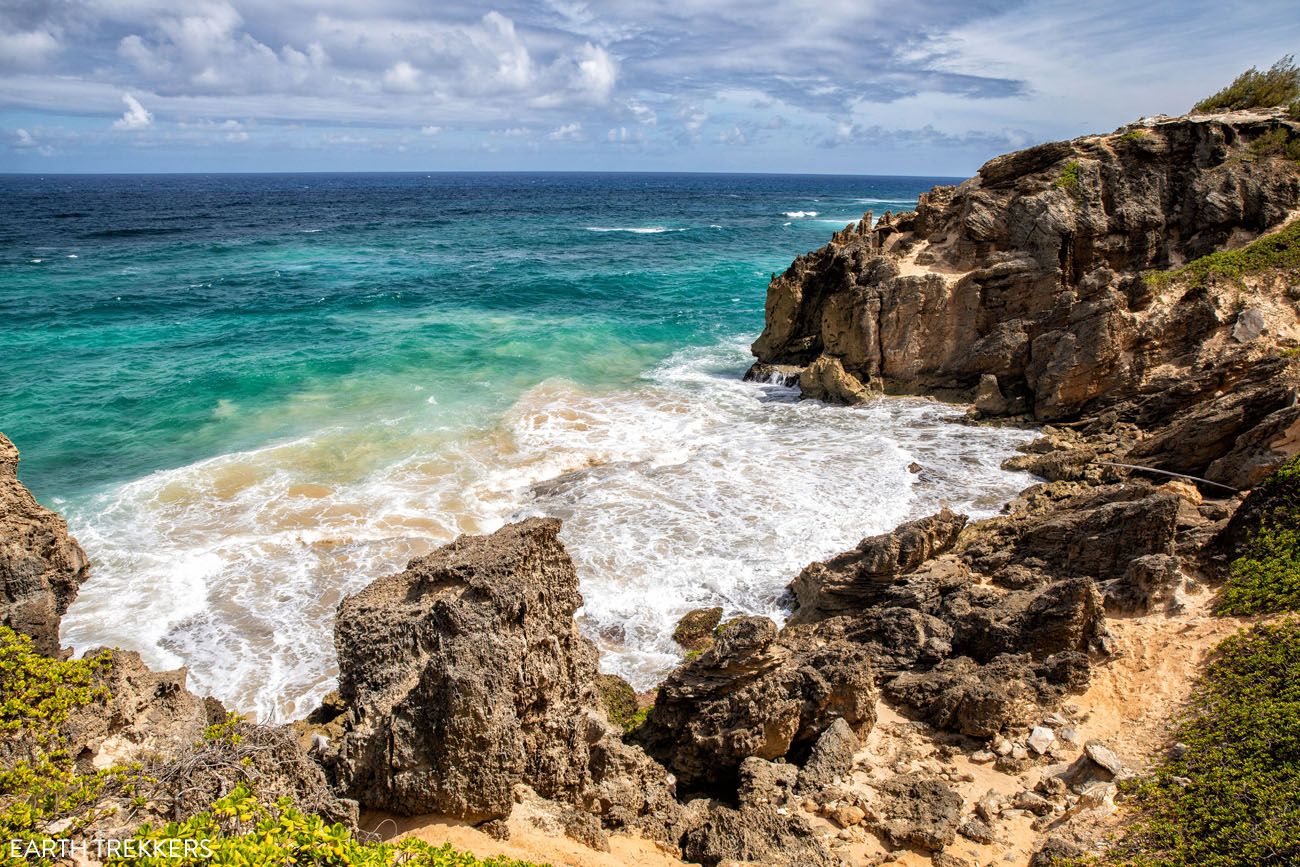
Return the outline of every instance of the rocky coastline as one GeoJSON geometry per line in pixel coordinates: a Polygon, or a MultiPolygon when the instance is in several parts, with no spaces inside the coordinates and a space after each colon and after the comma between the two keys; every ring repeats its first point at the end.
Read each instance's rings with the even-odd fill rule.
{"type": "MultiPolygon", "coordinates": [[[[238,784],[354,827],[364,812],[449,818],[506,839],[515,814],[598,851],[610,851],[611,835],[638,836],[685,863],[799,865],[926,863],[946,867],[1003,859],[1037,866],[1100,847],[1121,779],[1134,772],[1117,744],[1093,737],[1079,703],[1146,642],[1174,647],[1176,630],[1211,629],[1196,620],[1238,546],[1242,497],[1300,451],[1300,269],[1269,266],[1200,267],[1208,255],[1249,251],[1298,225],[1300,163],[1258,150],[1269,135],[1300,139],[1300,124],[1275,110],[1144,120],[1109,134],[1043,145],[992,160],[967,182],[923,194],[916,212],[862,218],[773,278],[750,378],[796,384],[807,398],[857,404],[881,394],[923,394],[970,404],[969,423],[1039,425],[1041,435],[1008,463],[1040,477],[996,518],[975,522],[944,508],[791,575],[789,622],[702,611],[679,629],[687,654],[640,716],[607,706],[595,646],[577,630],[578,580],[553,519],[527,519],[486,536],[465,536],[342,601],[335,626],[340,690],[305,721],[280,728],[230,720],[218,702],[192,695],[181,672],[151,673],[132,652],[110,651],[101,694],[64,723],[79,767],[144,763],[159,786],[96,820],[111,828],[193,815],[238,784]],[[204,733],[228,724],[242,737],[215,741],[204,733]]],[[[58,658],[58,622],[92,567],[60,517],[38,505],[17,479],[18,450],[0,434],[0,622],[58,658]]]]}

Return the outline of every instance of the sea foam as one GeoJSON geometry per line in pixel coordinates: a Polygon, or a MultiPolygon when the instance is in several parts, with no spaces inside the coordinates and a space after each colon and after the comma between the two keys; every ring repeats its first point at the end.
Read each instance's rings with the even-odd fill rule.
{"type": "Polygon", "coordinates": [[[889,398],[856,409],[800,400],[791,388],[741,381],[747,350],[740,339],[681,351],[649,371],[631,388],[600,390],[553,378],[526,391],[495,425],[431,433],[413,419],[384,419],[359,430],[339,427],[293,441],[156,473],[115,488],[68,517],[97,565],[64,623],[64,640],[81,650],[108,644],[139,650],[155,666],[189,665],[194,686],[264,720],[304,716],[334,684],[336,672],[331,636],[335,609],[343,596],[462,533],[484,533],[530,514],[564,518],[563,539],[577,565],[585,601],[579,625],[602,649],[602,667],[648,689],[682,657],[669,638],[675,620],[692,607],[720,604],[728,616],[751,613],[784,618],[784,586],[804,565],[944,505],[978,516],[992,515],[1028,478],[999,469],[999,463],[1028,432],[957,425],[955,409],[920,399],[889,398]],[[913,460],[926,468],[919,476],[906,471],[913,460]]]}

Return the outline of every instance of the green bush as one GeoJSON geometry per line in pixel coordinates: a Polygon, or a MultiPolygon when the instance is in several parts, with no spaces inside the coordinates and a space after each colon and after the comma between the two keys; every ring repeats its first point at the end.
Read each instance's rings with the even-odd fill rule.
{"type": "Polygon", "coordinates": [[[1244,546],[1230,565],[1230,575],[1216,605],[1216,612],[1221,614],[1244,615],[1284,611],[1300,611],[1300,456],[1286,464],[1257,487],[1242,509],[1251,515],[1251,525],[1244,546]]]}
{"type": "Polygon", "coordinates": [[[1263,867],[1300,864],[1300,621],[1293,619],[1260,626],[1223,641],[1193,692],[1187,715],[1176,735],[1186,750],[1165,760],[1151,776],[1133,788],[1131,803],[1137,812],[1117,842],[1101,859],[1101,863],[1129,867],[1263,867]]]}
{"type": "Polygon", "coordinates": [[[107,865],[131,864],[140,867],[255,867],[262,865],[297,865],[301,867],[388,867],[401,864],[410,867],[534,867],[528,863],[502,857],[480,859],[446,845],[436,847],[420,841],[385,843],[359,841],[344,825],[327,823],[318,816],[304,814],[283,801],[270,807],[260,802],[249,788],[241,786],[213,804],[211,809],[180,823],[170,823],[159,828],[144,826],[116,857],[108,857],[107,865]]]}
{"type": "Polygon", "coordinates": [[[1060,175],[1054,183],[1055,188],[1064,190],[1077,198],[1080,192],[1080,163],[1076,160],[1070,160],[1063,168],[1060,175]]]}
{"type": "Polygon", "coordinates": [[[1144,273],[1144,280],[1153,288],[1161,288],[1179,280],[1186,281],[1189,287],[1201,286],[1215,278],[1238,281],[1246,275],[1284,268],[1300,268],[1300,220],[1294,220],[1279,231],[1260,237],[1247,246],[1236,250],[1214,253],[1195,260],[1183,267],[1167,271],[1156,271],[1144,273]]]}
{"type": "Polygon", "coordinates": [[[1287,105],[1300,98],[1300,69],[1294,64],[1292,55],[1286,55],[1263,73],[1254,67],[1242,73],[1229,85],[1213,95],[1197,103],[1192,109],[1192,113],[1203,114],[1259,107],[1271,107],[1287,105]]]}
{"type": "Polygon", "coordinates": [[[1289,131],[1282,127],[1278,127],[1261,136],[1251,143],[1250,148],[1252,155],[1258,158],[1280,157],[1291,160],[1300,162],[1300,137],[1293,137],[1289,131]]]}
{"type": "MultiPolygon", "coordinates": [[[[88,825],[120,809],[128,813],[114,816],[114,824],[131,823],[131,811],[145,806],[144,786],[152,782],[139,766],[117,767],[92,773],[78,772],[62,728],[72,710],[108,697],[101,678],[112,661],[107,652],[85,660],[58,660],[38,654],[28,637],[0,625],[0,840],[9,859],[8,841],[20,841],[24,849],[60,852],[58,841],[82,836],[88,825]]],[[[279,867],[284,864],[311,867],[385,867],[398,864],[414,867],[534,867],[526,863],[504,858],[479,859],[446,846],[436,847],[414,840],[394,844],[359,841],[344,827],[294,809],[287,801],[264,805],[249,787],[240,785],[213,804],[210,809],[183,822],[141,827],[129,842],[107,841],[102,851],[88,841],[88,854],[105,856],[106,863],[167,867],[202,864],[212,867],[279,867]]],[[[208,727],[204,741],[240,742],[239,717],[208,727]]],[[[31,865],[56,863],[35,855],[18,862],[31,865]]]]}

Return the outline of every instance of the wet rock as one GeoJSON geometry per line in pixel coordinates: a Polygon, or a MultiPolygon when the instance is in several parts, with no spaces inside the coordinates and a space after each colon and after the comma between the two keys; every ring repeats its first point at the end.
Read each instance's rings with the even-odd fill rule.
{"type": "Polygon", "coordinates": [[[846,372],[840,359],[832,356],[822,355],[800,373],[799,386],[804,397],[834,403],[854,405],[870,402],[874,396],[872,391],[852,374],[846,372]]]}
{"type": "Polygon", "coordinates": [[[882,783],[874,784],[874,797],[868,815],[868,824],[895,846],[915,846],[932,851],[941,850],[955,840],[957,829],[961,822],[962,797],[938,780],[917,775],[896,776],[882,783]]]}
{"type": "Polygon", "coordinates": [[[578,631],[572,617],[581,603],[574,566],[556,537],[561,524],[554,519],[532,519],[505,527],[490,536],[466,536],[410,563],[405,571],[382,578],[342,603],[334,635],[340,666],[339,693],[349,709],[324,758],[338,788],[367,807],[405,814],[438,813],[480,823],[509,815],[515,785],[526,784],[544,798],[596,812],[613,828],[643,821],[652,834],[673,822],[672,780],[637,749],[621,742],[621,732],[609,725],[597,691],[596,649],[578,631]]]}
{"type": "Polygon", "coordinates": [[[89,571],[89,561],[59,515],[41,506],[17,477],[19,451],[8,438],[0,433],[0,624],[30,636],[36,649],[47,656],[60,656],[59,631],[60,619],[76,596],[89,571]]]}
{"type": "Polygon", "coordinates": [[[740,617],[724,625],[712,649],[676,669],[662,684],[654,707],[634,737],[677,776],[684,791],[706,790],[725,794],[734,788],[740,763],[750,755],[770,760],[782,757],[802,761],[825,730],[841,717],[858,734],[868,732],[875,721],[875,686],[868,653],[860,646],[843,640],[828,640],[787,631],[779,637],[774,623],[763,617],[740,617]]]}
{"type": "Polygon", "coordinates": [[[965,516],[943,509],[937,514],[901,525],[893,531],[864,539],[855,549],[806,567],[791,585],[799,606],[790,622],[809,623],[837,613],[853,613],[881,600],[896,580],[916,570],[928,561],[951,549],[967,520],[965,516]]]}
{"type": "Polygon", "coordinates": [[[687,650],[703,650],[712,645],[714,631],[721,621],[723,609],[719,606],[714,607],[695,609],[683,616],[675,627],[672,637],[677,644],[687,650]]]}
{"type": "Polygon", "coordinates": [[[802,367],[791,365],[777,365],[755,362],[746,372],[743,377],[744,381],[759,382],[780,385],[787,387],[793,387],[798,385],[802,367]]]}

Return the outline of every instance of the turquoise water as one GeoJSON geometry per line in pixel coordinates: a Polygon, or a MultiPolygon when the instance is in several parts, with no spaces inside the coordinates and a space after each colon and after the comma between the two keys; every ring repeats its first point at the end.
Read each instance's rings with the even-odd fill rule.
{"type": "Polygon", "coordinates": [[[538,175],[297,175],[2,178],[0,220],[0,427],[23,449],[22,478],[42,500],[64,511],[96,567],[65,624],[64,638],[81,649],[107,642],[134,647],[157,665],[190,664],[196,685],[268,719],[300,715],[330,685],[332,612],[342,595],[461,532],[485,532],[526,513],[560,514],[584,583],[584,627],[605,649],[606,667],[647,686],[677,657],[665,634],[682,610],[703,603],[781,616],[781,588],[798,566],[943,501],[991,511],[1021,480],[996,468],[1017,432],[978,432],[946,423],[952,410],[911,400],[848,411],[800,402],[783,387],[739,383],[748,343],[760,330],[767,277],[865,211],[906,208],[937,179],[802,176],[538,175]],[[918,456],[933,470],[921,483],[904,470],[918,456]]]}

